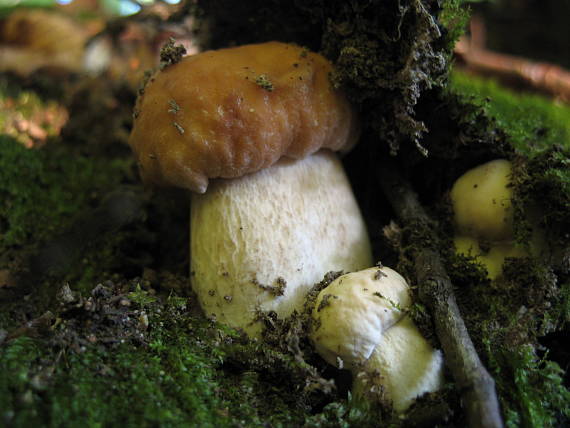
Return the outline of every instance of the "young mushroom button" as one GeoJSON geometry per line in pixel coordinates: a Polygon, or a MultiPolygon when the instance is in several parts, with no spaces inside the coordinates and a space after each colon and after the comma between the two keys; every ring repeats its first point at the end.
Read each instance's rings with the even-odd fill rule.
{"type": "Polygon", "coordinates": [[[450,193],[454,216],[455,230],[454,244],[457,253],[474,257],[486,268],[489,278],[493,280],[501,276],[503,272],[503,264],[507,258],[517,258],[544,253],[545,247],[542,230],[539,225],[540,213],[529,210],[525,213],[528,223],[532,228],[530,239],[525,248],[514,243],[513,216],[513,187],[511,181],[513,172],[511,162],[503,159],[497,159],[478,166],[464,173],[454,184],[450,193]]]}
{"type": "Polygon", "coordinates": [[[271,42],[201,53],[167,67],[152,77],[137,102],[134,127],[129,142],[137,155],[143,181],[158,185],[172,185],[192,190],[191,227],[191,283],[205,313],[255,336],[260,334],[259,311],[275,311],[281,318],[301,308],[307,291],[328,271],[361,269],[371,263],[370,245],[363,220],[342,167],[333,151],[349,149],[358,139],[359,129],[356,114],[344,96],[329,83],[331,64],[321,56],[294,45],[271,42]]]}
{"type": "Polygon", "coordinates": [[[378,395],[369,392],[375,389],[384,391],[384,399],[390,401],[397,412],[405,411],[417,397],[425,393],[438,390],[443,384],[443,358],[441,352],[432,348],[405,312],[411,304],[408,285],[402,276],[389,267],[367,269],[341,276],[319,293],[312,313],[313,323],[311,338],[317,351],[330,365],[351,370],[353,377],[353,394],[359,398],[378,395]]]}

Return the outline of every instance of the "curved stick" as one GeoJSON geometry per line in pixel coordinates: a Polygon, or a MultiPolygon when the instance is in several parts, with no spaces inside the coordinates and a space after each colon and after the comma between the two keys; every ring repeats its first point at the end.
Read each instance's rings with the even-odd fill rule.
{"type": "MultiPolygon", "coordinates": [[[[483,365],[475,349],[461,315],[454,296],[452,284],[441,261],[441,257],[437,251],[425,244],[418,246],[413,255],[416,267],[416,273],[420,300],[431,310],[437,335],[441,343],[449,367],[461,393],[469,427],[493,428],[504,427],[495,390],[495,382],[483,365]]],[[[428,237],[436,238],[434,232],[427,227],[432,222],[419,202],[416,194],[409,183],[392,164],[384,163],[379,168],[380,181],[382,189],[400,220],[406,225],[418,225],[428,237]]]]}

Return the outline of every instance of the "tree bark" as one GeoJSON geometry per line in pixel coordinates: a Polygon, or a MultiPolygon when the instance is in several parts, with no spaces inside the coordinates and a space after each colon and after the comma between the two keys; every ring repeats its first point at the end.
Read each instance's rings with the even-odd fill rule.
{"type": "Polygon", "coordinates": [[[495,389],[495,382],[483,365],[475,349],[461,315],[454,296],[453,286],[445,270],[439,252],[430,246],[429,242],[438,242],[437,237],[429,226],[432,222],[420,203],[410,184],[391,163],[380,164],[380,181],[382,189],[396,213],[405,226],[423,227],[422,235],[426,240],[418,244],[413,251],[420,300],[430,310],[434,320],[436,332],[442,346],[446,360],[460,392],[469,427],[502,428],[503,424],[495,389]]]}

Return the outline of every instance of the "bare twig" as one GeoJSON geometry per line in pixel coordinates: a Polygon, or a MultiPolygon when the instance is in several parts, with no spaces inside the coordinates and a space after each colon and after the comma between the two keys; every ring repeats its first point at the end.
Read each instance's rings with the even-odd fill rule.
{"type": "Polygon", "coordinates": [[[392,164],[385,163],[380,166],[380,180],[382,188],[397,215],[405,225],[421,228],[425,241],[417,245],[413,255],[416,267],[416,274],[419,290],[419,298],[431,311],[434,321],[437,335],[441,343],[448,365],[461,393],[469,427],[502,427],[503,423],[496,394],[494,381],[483,365],[478,356],[462,318],[453,293],[453,287],[442,263],[440,255],[428,242],[437,242],[435,234],[430,227],[432,222],[419,202],[410,184],[392,164]]]}
{"type": "Polygon", "coordinates": [[[556,65],[542,62],[534,62],[526,59],[504,54],[497,53],[487,50],[484,45],[485,31],[482,21],[474,17],[471,26],[471,39],[463,36],[457,44],[454,51],[456,56],[467,71],[477,74],[499,78],[503,84],[527,87],[550,95],[566,103],[570,103],[570,72],[556,65]]]}

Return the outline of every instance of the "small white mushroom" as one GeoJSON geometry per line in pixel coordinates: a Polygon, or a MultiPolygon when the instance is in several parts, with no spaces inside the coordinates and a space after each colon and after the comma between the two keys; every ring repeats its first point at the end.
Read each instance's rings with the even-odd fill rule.
{"type": "Polygon", "coordinates": [[[314,324],[311,338],[318,353],[330,364],[351,370],[353,377],[353,391],[360,393],[373,386],[366,383],[368,377],[360,374],[378,374],[386,396],[391,400],[395,411],[404,412],[417,397],[425,393],[438,390],[443,385],[443,357],[441,351],[433,349],[423,337],[405,311],[411,304],[408,285],[403,277],[389,267],[367,269],[343,275],[335,280],[318,295],[312,315],[314,324]]]}

